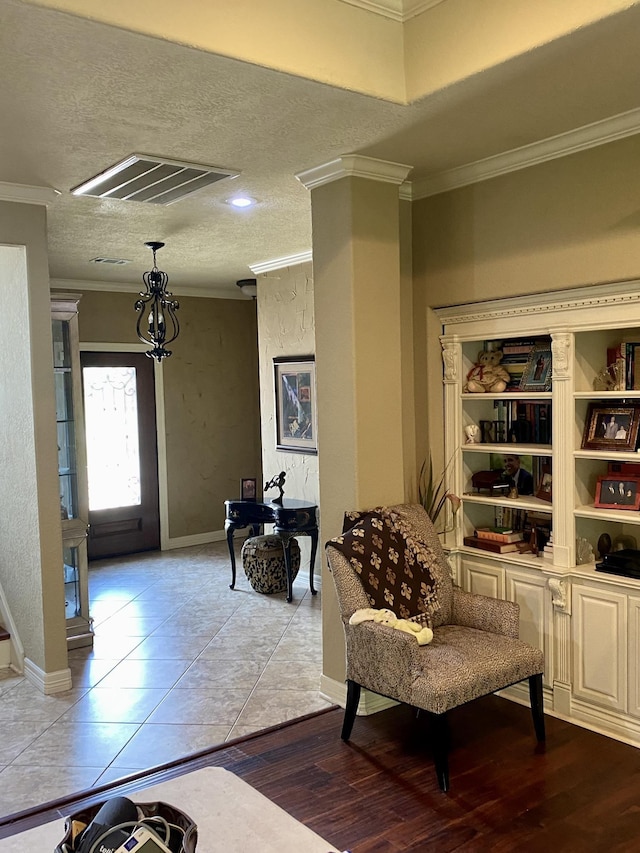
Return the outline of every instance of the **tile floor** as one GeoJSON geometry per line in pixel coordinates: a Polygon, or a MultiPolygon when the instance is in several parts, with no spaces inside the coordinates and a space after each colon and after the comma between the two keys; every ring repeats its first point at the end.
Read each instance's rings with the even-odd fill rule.
{"type": "Polygon", "coordinates": [[[321,669],[321,592],[313,598],[308,589],[305,562],[294,585],[294,601],[287,605],[284,594],[266,596],[253,592],[245,577],[239,560],[236,590],[229,590],[230,570],[226,542],[166,552],[156,552],[92,563],[89,575],[91,613],[95,621],[94,649],[70,651],[69,662],[73,679],[72,691],[45,697],[18,674],[0,671],[0,814],[5,815],[187,755],[192,752],[328,706],[318,693],[321,669]]]}

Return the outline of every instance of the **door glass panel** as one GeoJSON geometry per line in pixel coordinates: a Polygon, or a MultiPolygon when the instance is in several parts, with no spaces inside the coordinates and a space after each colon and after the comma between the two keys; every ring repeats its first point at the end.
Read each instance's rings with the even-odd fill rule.
{"type": "Polygon", "coordinates": [[[141,501],[138,416],[136,377],[136,367],[84,367],[83,378],[87,446],[89,505],[91,511],[119,507],[140,505],[141,501]]]}

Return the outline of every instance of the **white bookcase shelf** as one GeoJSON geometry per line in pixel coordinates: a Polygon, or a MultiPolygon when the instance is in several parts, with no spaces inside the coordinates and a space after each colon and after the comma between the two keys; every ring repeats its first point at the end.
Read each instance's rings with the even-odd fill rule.
{"type": "MultiPolygon", "coordinates": [[[[444,372],[444,458],[449,460],[447,488],[462,498],[453,529],[445,539],[457,581],[469,591],[506,598],[520,604],[520,636],[544,649],[546,659],[545,700],[556,715],[640,746],[640,579],[596,571],[600,547],[609,540],[613,547],[640,548],[640,511],[594,507],[598,478],[609,474],[612,463],[640,464],[640,453],[634,450],[590,449],[581,447],[591,404],[640,406],[640,390],[596,391],[596,378],[607,365],[608,351],[624,342],[640,342],[640,281],[630,281],[436,310],[441,323],[444,372]],[[553,361],[551,390],[486,394],[465,392],[465,380],[480,351],[509,341],[549,340],[553,361]],[[464,545],[463,539],[480,526],[493,526],[496,513],[519,509],[518,519],[531,513],[538,525],[549,521],[553,536],[545,556],[523,553],[498,554],[464,545]],[[524,456],[531,466],[552,475],[552,503],[531,494],[510,498],[504,493],[478,492],[471,483],[474,474],[495,468],[498,455],[524,456]],[[530,418],[536,404],[543,404],[550,421],[549,443],[540,444],[510,438],[501,427],[486,427],[478,444],[467,444],[470,426],[498,420],[508,405],[511,413],[520,405],[530,418]],[[491,438],[497,432],[504,441],[491,438]]],[[[526,701],[525,695],[512,688],[511,696],[526,701]]]]}

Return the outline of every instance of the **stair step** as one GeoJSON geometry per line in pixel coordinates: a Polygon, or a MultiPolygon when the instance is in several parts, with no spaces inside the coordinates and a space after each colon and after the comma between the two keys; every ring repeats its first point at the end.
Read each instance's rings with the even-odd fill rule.
{"type": "Polygon", "coordinates": [[[0,625],[0,669],[5,669],[10,667],[11,659],[11,653],[10,634],[0,625]]]}

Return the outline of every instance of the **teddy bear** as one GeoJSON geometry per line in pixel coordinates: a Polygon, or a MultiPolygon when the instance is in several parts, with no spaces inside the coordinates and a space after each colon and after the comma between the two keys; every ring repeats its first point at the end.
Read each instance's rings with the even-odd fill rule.
{"type": "Polygon", "coordinates": [[[356,625],[366,621],[373,621],[404,632],[413,635],[420,646],[425,645],[431,642],[433,638],[433,629],[405,619],[398,619],[393,611],[386,609],[362,608],[354,612],[349,620],[349,624],[356,625]]]}
{"type": "Polygon", "coordinates": [[[500,393],[505,390],[510,379],[509,373],[500,363],[503,354],[501,350],[483,351],[478,352],[477,362],[468,373],[465,388],[469,392],[485,392],[500,393]]]}

